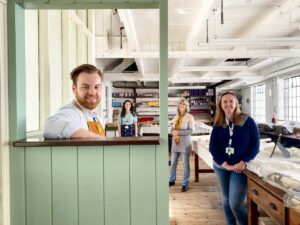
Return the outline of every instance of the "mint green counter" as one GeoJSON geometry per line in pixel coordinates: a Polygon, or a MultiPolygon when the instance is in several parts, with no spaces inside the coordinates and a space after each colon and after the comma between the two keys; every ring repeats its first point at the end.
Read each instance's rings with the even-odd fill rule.
{"type": "Polygon", "coordinates": [[[157,180],[157,171],[161,169],[156,157],[160,141],[158,136],[141,138],[114,138],[102,140],[53,140],[47,141],[37,138],[22,140],[14,143],[14,148],[10,151],[11,201],[11,215],[14,219],[12,224],[25,225],[155,225],[159,219],[157,210],[159,202],[157,195],[160,190],[157,180]]]}

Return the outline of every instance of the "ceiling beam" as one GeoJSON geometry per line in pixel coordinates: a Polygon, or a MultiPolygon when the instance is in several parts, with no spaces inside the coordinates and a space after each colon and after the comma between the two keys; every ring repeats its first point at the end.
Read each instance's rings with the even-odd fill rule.
{"type": "MultiPolygon", "coordinates": [[[[258,67],[262,64],[264,64],[271,60],[268,58],[254,58],[256,59],[251,59],[247,61],[247,65],[250,71],[253,72],[251,71],[256,71],[257,74],[257,70],[254,69],[258,67]]],[[[245,71],[240,71],[236,72],[232,72],[230,76],[230,79],[232,79],[243,76],[244,72],[245,71]]],[[[248,70],[247,72],[249,72],[248,70]]]]}
{"type": "Polygon", "coordinates": [[[115,72],[121,72],[127,68],[132,64],[134,63],[134,59],[130,58],[124,58],[120,64],[115,67],[110,71],[115,72]]]}
{"type": "Polygon", "coordinates": [[[249,26],[236,36],[239,38],[253,38],[260,34],[279,18],[288,13],[292,10],[299,7],[299,2],[296,0],[286,0],[280,5],[276,5],[274,4],[273,10],[272,10],[268,13],[263,13],[263,17],[259,18],[257,23],[253,22],[251,26],[249,26]]]}
{"type": "Polygon", "coordinates": [[[249,68],[246,66],[192,66],[190,67],[181,67],[177,70],[180,71],[187,71],[191,72],[206,71],[239,71],[246,70],[249,68]]]}
{"type": "Polygon", "coordinates": [[[300,58],[291,58],[280,61],[272,63],[271,65],[259,71],[261,75],[267,77],[274,76],[275,72],[278,75],[283,74],[288,71],[293,71],[297,70],[298,74],[299,72],[299,66],[296,67],[296,65],[300,65],[300,58]]]}
{"type": "MultiPolygon", "coordinates": [[[[259,19],[255,21],[251,24],[252,25],[247,27],[235,36],[238,38],[245,38],[249,39],[257,37],[258,35],[262,33],[271,25],[279,19],[279,18],[288,13],[292,10],[298,7],[298,1],[294,0],[286,0],[288,1],[284,1],[281,5],[275,5],[273,9],[268,13],[263,13],[263,16],[258,18],[259,19]]],[[[241,75],[240,73],[234,73],[231,75],[231,79],[235,78],[241,75]]],[[[259,57],[253,56],[255,57],[248,57],[251,58],[268,58],[266,57],[259,57]]],[[[267,42],[265,46],[270,46],[267,42]]],[[[297,47],[297,44],[293,45],[297,47]]]]}
{"type": "MultiPolygon", "coordinates": [[[[209,59],[240,58],[268,58],[273,57],[298,58],[300,55],[300,49],[287,49],[283,48],[277,49],[255,49],[257,50],[249,49],[236,48],[232,50],[212,50],[190,51],[169,51],[169,58],[178,59],[180,60],[188,58],[196,58],[194,59],[201,58],[209,59]]],[[[156,51],[147,52],[143,51],[130,52],[113,50],[115,51],[110,51],[106,52],[96,53],[96,58],[139,58],[158,59],[159,53],[156,51]]]]}
{"type": "MultiPolygon", "coordinates": [[[[217,8],[217,4],[221,3],[220,2],[219,0],[211,0],[209,1],[205,1],[205,4],[202,5],[198,13],[198,15],[191,28],[186,40],[185,45],[185,50],[190,50],[192,45],[198,37],[199,34],[205,25],[210,13],[211,13],[214,8],[217,8]]],[[[183,61],[183,59],[178,59],[173,65],[170,72],[170,76],[173,76],[176,72],[178,68],[182,65],[183,61]]]]}
{"type": "Polygon", "coordinates": [[[201,42],[196,45],[200,48],[206,47],[205,48],[209,47],[213,48],[218,47],[235,47],[239,46],[248,47],[258,47],[263,46],[264,48],[267,47],[275,47],[282,46],[280,47],[289,46],[294,46],[299,45],[300,41],[300,37],[285,37],[281,38],[247,38],[239,39],[235,38],[229,39],[215,39],[207,43],[201,43],[201,42]]]}
{"type": "MultiPolygon", "coordinates": [[[[131,10],[127,9],[121,10],[123,9],[119,9],[118,12],[120,19],[123,22],[128,40],[128,41],[132,43],[136,51],[140,51],[141,50],[137,35],[137,34],[134,22],[132,15],[131,10]]],[[[134,57],[138,68],[142,75],[144,74],[144,67],[142,57],[134,57]]],[[[121,57],[124,58],[128,58],[126,57],[121,57]]]]}

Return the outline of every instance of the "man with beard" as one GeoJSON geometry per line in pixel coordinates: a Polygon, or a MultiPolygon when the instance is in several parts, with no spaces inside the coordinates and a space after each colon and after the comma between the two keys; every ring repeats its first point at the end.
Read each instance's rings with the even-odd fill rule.
{"type": "Polygon", "coordinates": [[[70,75],[73,83],[72,85],[72,89],[74,96],[74,100],[70,103],[62,107],[52,116],[48,118],[45,124],[44,135],[45,138],[77,138],[100,137],[104,137],[105,133],[101,122],[97,114],[97,107],[101,99],[102,83],[102,73],[95,66],[88,64],[84,64],[74,68],[70,75]]]}

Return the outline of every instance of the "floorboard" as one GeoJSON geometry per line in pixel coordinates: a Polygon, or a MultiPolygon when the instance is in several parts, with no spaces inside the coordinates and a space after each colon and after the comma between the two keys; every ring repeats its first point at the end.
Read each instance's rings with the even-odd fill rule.
{"type": "MultiPolygon", "coordinates": [[[[170,221],[170,225],[226,225],[221,204],[221,198],[215,175],[214,173],[199,174],[199,182],[195,182],[194,175],[194,157],[195,156],[191,155],[190,160],[190,165],[191,169],[189,190],[183,194],[181,191],[181,185],[183,170],[182,164],[182,160],[180,157],[177,169],[177,180],[175,186],[170,187],[169,197],[170,221]]],[[[206,164],[202,161],[199,161],[200,168],[208,168],[206,164]]]]}

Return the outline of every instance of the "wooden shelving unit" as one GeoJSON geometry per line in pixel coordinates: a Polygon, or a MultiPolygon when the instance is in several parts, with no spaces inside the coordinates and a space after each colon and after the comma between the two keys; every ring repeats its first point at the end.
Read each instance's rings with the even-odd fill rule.
{"type": "Polygon", "coordinates": [[[159,86],[133,86],[113,85],[114,90],[120,89],[121,90],[131,90],[129,91],[117,91],[113,92],[112,97],[112,107],[115,108],[121,108],[124,101],[127,99],[131,100],[135,106],[138,117],[158,117],[159,115],[159,106],[155,108],[158,108],[152,113],[151,113],[154,107],[149,107],[152,109],[148,111],[147,111],[147,107],[145,107],[145,112],[148,112],[147,113],[143,113],[144,111],[141,111],[141,107],[139,107],[139,104],[143,102],[147,102],[151,100],[156,101],[160,100],[159,99],[159,91],[158,93],[159,86]],[[148,92],[152,90],[154,95],[155,96],[142,96],[142,94],[148,93],[148,92]],[[145,99],[145,101],[142,100],[145,99]]]}

